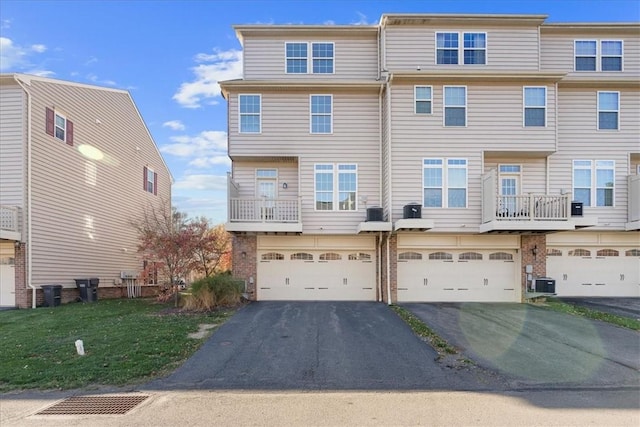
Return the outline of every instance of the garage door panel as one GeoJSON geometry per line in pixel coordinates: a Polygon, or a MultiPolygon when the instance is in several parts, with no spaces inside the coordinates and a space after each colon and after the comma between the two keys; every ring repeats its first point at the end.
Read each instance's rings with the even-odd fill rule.
{"type": "MultiPolygon", "coordinates": [[[[283,259],[266,262],[258,261],[258,270],[257,296],[258,300],[337,300],[374,301],[376,297],[376,278],[375,251],[359,250],[332,250],[311,250],[279,251],[284,255],[283,259]]],[[[259,254],[259,259],[270,251],[262,250],[259,254]]]]}
{"type": "Polygon", "coordinates": [[[517,283],[517,273],[516,264],[513,260],[515,255],[513,249],[502,249],[498,259],[493,259],[492,254],[499,253],[495,250],[488,251],[470,250],[441,250],[435,251],[410,249],[415,255],[408,255],[406,251],[399,250],[400,257],[421,257],[421,259],[410,259],[398,260],[398,300],[402,302],[486,302],[519,301],[520,295],[517,283]],[[432,259],[450,256],[451,259],[432,259]]]}
{"type": "Polygon", "coordinates": [[[549,248],[547,260],[547,276],[556,280],[556,294],[560,296],[605,297],[640,297],[640,257],[633,255],[636,253],[633,248],[596,247],[557,246],[549,248]],[[618,254],[614,256],[601,256],[597,254],[618,254]]]}

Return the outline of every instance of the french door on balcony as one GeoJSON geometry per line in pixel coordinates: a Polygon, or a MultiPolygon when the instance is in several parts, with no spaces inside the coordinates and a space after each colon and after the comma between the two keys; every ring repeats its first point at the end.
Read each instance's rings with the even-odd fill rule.
{"type": "Polygon", "coordinates": [[[258,197],[262,198],[263,201],[260,207],[260,217],[264,220],[274,220],[275,200],[277,197],[277,171],[275,170],[265,169],[267,170],[258,170],[257,174],[256,191],[258,197]]]}

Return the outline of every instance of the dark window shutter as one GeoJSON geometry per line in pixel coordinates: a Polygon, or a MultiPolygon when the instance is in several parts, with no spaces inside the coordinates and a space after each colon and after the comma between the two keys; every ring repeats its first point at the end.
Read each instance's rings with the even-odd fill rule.
{"type": "Polygon", "coordinates": [[[154,184],[153,188],[154,192],[154,195],[157,195],[157,181],[158,181],[157,177],[157,173],[154,172],[154,184]]]}
{"type": "Polygon", "coordinates": [[[145,165],[143,168],[143,187],[144,191],[147,191],[147,172],[148,174],[147,168],[145,165]]]}
{"type": "Polygon", "coordinates": [[[46,108],[46,133],[51,136],[54,136],[54,124],[55,118],[54,111],[48,107],[44,107],[46,108]]]}
{"type": "Polygon", "coordinates": [[[73,131],[74,129],[73,122],[72,122],[68,120],[66,122],[66,143],[72,147],[74,143],[73,138],[73,131]]]}

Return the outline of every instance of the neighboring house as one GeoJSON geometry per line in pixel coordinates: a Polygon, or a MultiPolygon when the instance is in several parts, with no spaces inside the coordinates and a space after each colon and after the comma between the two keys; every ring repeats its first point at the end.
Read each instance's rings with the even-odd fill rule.
{"type": "Polygon", "coordinates": [[[98,297],[127,295],[126,277],[136,277],[144,267],[137,253],[137,235],[130,221],[139,219],[144,209],[159,205],[163,200],[169,204],[172,177],[130,95],[127,91],[19,74],[1,74],[0,82],[0,306],[30,307],[34,301],[42,302],[41,285],[62,284],[61,298],[63,302],[77,299],[76,279],[98,278],[98,297]]]}
{"type": "Polygon", "coordinates": [[[535,279],[551,276],[558,295],[640,296],[640,24],[545,24],[546,15],[469,15],[387,14],[374,26],[242,25],[234,27],[244,49],[244,79],[220,83],[228,105],[230,173],[227,230],[234,234],[233,273],[246,280],[251,297],[258,300],[483,301],[522,301],[529,290],[550,291],[549,282],[535,279]]]}

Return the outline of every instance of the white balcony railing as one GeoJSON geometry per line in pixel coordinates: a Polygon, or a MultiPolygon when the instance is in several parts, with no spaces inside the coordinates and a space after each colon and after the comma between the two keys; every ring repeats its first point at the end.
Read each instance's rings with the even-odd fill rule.
{"type": "Polygon", "coordinates": [[[571,194],[556,195],[538,194],[530,193],[523,195],[506,196],[497,194],[497,172],[493,170],[483,176],[482,187],[483,185],[482,222],[487,223],[493,221],[568,221],[571,214],[571,194]]]}
{"type": "Polygon", "coordinates": [[[14,206],[4,206],[0,205],[0,230],[15,232],[19,232],[19,208],[14,206]]]}
{"type": "Polygon", "coordinates": [[[640,221],[640,175],[629,175],[628,178],[628,195],[629,199],[628,204],[628,220],[631,224],[631,222],[640,221]]]}
{"type": "Polygon", "coordinates": [[[300,199],[277,199],[255,198],[229,198],[229,222],[253,222],[276,223],[296,223],[300,222],[300,199]]]}

